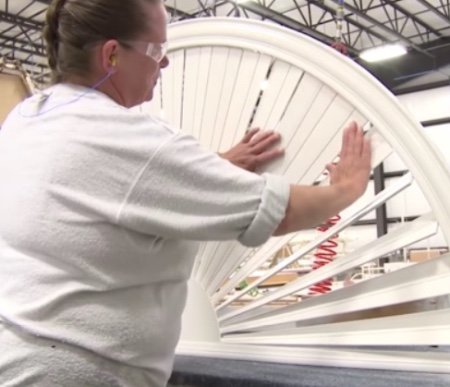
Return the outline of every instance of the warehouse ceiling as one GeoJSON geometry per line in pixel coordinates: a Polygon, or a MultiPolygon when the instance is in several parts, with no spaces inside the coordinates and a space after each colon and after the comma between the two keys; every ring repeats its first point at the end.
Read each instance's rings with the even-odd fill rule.
{"type": "MultiPolygon", "coordinates": [[[[345,0],[341,41],[348,55],[378,78],[391,90],[397,94],[446,85],[450,85],[450,0],[345,0]],[[359,54],[366,49],[391,43],[399,43],[408,48],[408,54],[398,58],[376,63],[367,63],[359,58],[359,54]]],[[[191,18],[224,16],[250,18],[273,22],[308,35],[328,45],[336,42],[338,0],[165,0],[172,22],[191,18]]],[[[35,81],[43,85],[50,80],[41,33],[46,10],[51,0],[0,0],[0,56],[20,60],[35,81]]]]}

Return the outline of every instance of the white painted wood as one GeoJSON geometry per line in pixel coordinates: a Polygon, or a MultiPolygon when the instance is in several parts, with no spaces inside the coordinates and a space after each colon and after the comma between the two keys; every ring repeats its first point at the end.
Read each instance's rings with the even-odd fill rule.
{"type": "MultiPolygon", "coordinates": [[[[205,106],[207,98],[207,93],[210,71],[214,71],[214,69],[211,69],[211,62],[213,47],[203,47],[199,50],[201,51],[200,59],[198,65],[198,71],[196,80],[197,84],[197,91],[195,100],[194,115],[192,133],[196,138],[200,138],[200,133],[202,125],[203,115],[205,110],[205,106]]],[[[191,97],[189,94],[185,95],[185,100],[191,97]]]]}
{"type": "Polygon", "coordinates": [[[192,341],[219,341],[220,335],[216,317],[211,305],[209,298],[202,288],[192,277],[188,284],[188,292],[189,296],[182,317],[182,324],[186,327],[183,331],[180,338],[181,340],[192,341]],[[189,324],[190,321],[198,319],[200,315],[203,323],[205,324],[189,324]]]}
{"type": "MultiPolygon", "coordinates": [[[[219,317],[219,322],[223,322],[229,319],[243,314],[276,300],[281,299],[289,295],[300,291],[334,276],[388,254],[432,235],[437,232],[437,224],[433,223],[423,224],[420,220],[407,224],[380,238],[348,254],[344,257],[338,259],[287,284],[270,294],[239,309],[219,317]]],[[[253,283],[247,288],[233,296],[237,299],[256,285],[260,280],[253,283]]],[[[303,253],[302,249],[287,260],[290,260],[303,253]]],[[[283,262],[273,269],[273,271],[278,271],[278,266],[282,266],[286,264],[283,262]]],[[[229,304],[228,299],[224,304],[229,304]]],[[[222,304],[218,309],[223,308],[222,304]]]]}
{"type": "MultiPolygon", "coordinates": [[[[313,241],[297,251],[290,257],[285,259],[275,267],[262,276],[257,280],[243,290],[230,297],[216,309],[219,310],[228,305],[253,289],[263,282],[311,251],[324,242],[344,229],[375,208],[384,203],[390,198],[402,191],[412,183],[412,179],[411,175],[406,175],[400,180],[396,186],[392,186],[386,189],[376,196],[374,201],[366,202],[358,201],[354,208],[355,212],[324,232],[313,241]]],[[[253,303],[251,307],[247,306],[241,309],[241,311],[247,308],[252,309],[256,307],[255,304],[262,305],[266,303],[262,300],[273,299],[279,299],[278,295],[290,287],[286,285],[281,289],[268,296],[253,303]]],[[[329,269],[335,262],[309,274],[314,276],[318,273],[328,272],[329,269]]],[[[325,280],[340,272],[337,272],[318,280],[315,283],[325,280]]],[[[221,317],[220,321],[227,318],[221,317]]],[[[235,314],[241,314],[238,312],[234,312],[235,314]]],[[[347,268],[350,269],[357,265],[347,268]]],[[[291,293],[283,294],[285,296],[291,293]]],[[[371,259],[379,257],[376,256],[371,259]]]]}
{"type": "Polygon", "coordinates": [[[444,310],[410,314],[398,316],[386,317],[340,323],[320,325],[310,327],[273,331],[267,331],[263,333],[234,335],[227,336],[222,338],[222,342],[249,344],[296,345],[390,345],[409,345],[413,343],[417,345],[447,345],[450,341],[450,309],[442,309],[444,310]]]}
{"type": "MultiPolygon", "coordinates": [[[[261,266],[268,258],[274,254],[285,245],[295,239],[297,234],[291,234],[281,237],[271,238],[267,243],[260,247],[258,251],[235,276],[232,281],[230,281],[212,296],[213,305],[219,304],[222,299],[233,289],[235,285],[239,283],[249,276],[261,266]]],[[[379,132],[372,128],[369,130],[368,135],[372,143],[372,166],[377,167],[387,157],[392,153],[392,148],[384,141],[379,132]]],[[[359,207],[354,208],[366,199],[368,202],[373,200],[373,195],[369,195],[361,198],[361,200],[341,213],[342,218],[350,217],[354,213],[359,211],[359,207]]],[[[238,256],[230,255],[227,259],[233,259],[236,263],[233,267],[237,267],[242,256],[238,256]]],[[[328,178],[325,178],[320,184],[328,184],[328,178]]],[[[226,278],[231,274],[229,271],[224,271],[226,278]]],[[[303,81],[309,77],[305,77],[303,81]]],[[[222,281],[217,281],[221,283],[222,281]]]]}
{"type": "Polygon", "coordinates": [[[201,48],[194,48],[186,50],[185,73],[182,115],[182,128],[184,132],[192,134],[194,129],[194,120],[196,112],[196,106],[198,87],[198,82],[201,54],[201,48]]]}
{"type": "Polygon", "coordinates": [[[204,280],[205,275],[207,272],[211,263],[211,257],[213,256],[214,252],[218,245],[218,242],[210,242],[205,244],[201,254],[197,256],[197,259],[201,259],[202,265],[198,269],[196,276],[198,283],[205,288],[207,285],[204,280]]]}
{"type": "MultiPolygon", "coordinates": [[[[313,103],[307,110],[305,115],[299,126],[296,130],[290,142],[286,148],[283,163],[279,170],[291,183],[298,183],[298,177],[296,170],[300,163],[297,159],[301,150],[321,120],[323,116],[333,104],[336,98],[336,94],[330,87],[322,86],[313,103]]],[[[308,161],[305,154],[303,163],[308,161]]],[[[337,129],[332,125],[332,129],[337,129]]]]}
{"type": "MultiPolygon", "coordinates": [[[[171,93],[172,97],[171,103],[172,109],[169,122],[176,128],[181,128],[181,116],[183,111],[182,107],[183,103],[184,75],[185,57],[185,51],[181,50],[173,53],[173,54],[169,68],[172,68],[172,89],[171,93]]],[[[166,118],[168,121],[169,117],[167,114],[166,118]]],[[[168,101],[164,100],[165,105],[168,101]]]]}
{"type": "Polygon", "coordinates": [[[182,50],[170,54],[168,58],[172,64],[166,70],[161,73],[162,99],[163,115],[165,120],[174,126],[174,114],[175,110],[174,101],[174,78],[175,70],[177,66],[177,60],[174,58],[178,58],[183,52],[182,50]]]}
{"type": "Polygon", "coordinates": [[[219,304],[224,297],[231,291],[233,290],[235,286],[241,282],[255,271],[271,256],[277,252],[277,251],[295,236],[290,235],[289,235],[278,238],[273,238],[263,246],[235,275],[233,278],[216,293],[212,297],[213,304],[219,304]]]}
{"type": "Polygon", "coordinates": [[[237,268],[241,262],[241,257],[244,252],[248,250],[237,242],[232,243],[222,243],[219,248],[216,254],[218,258],[217,265],[210,278],[207,287],[207,291],[210,296],[213,296],[221,286],[237,268]]]}
{"type": "Polygon", "coordinates": [[[215,125],[225,79],[225,73],[227,69],[227,65],[229,52],[229,48],[218,47],[214,47],[211,53],[209,77],[208,75],[207,86],[204,97],[204,107],[203,116],[198,124],[200,129],[198,136],[199,142],[208,149],[211,149],[212,141],[214,136],[218,135],[215,125]]]}
{"type": "Polygon", "coordinates": [[[442,184],[443,178],[445,182],[450,182],[450,173],[442,155],[437,154],[420,126],[394,96],[388,93],[384,87],[351,60],[311,38],[269,23],[263,23],[253,20],[225,18],[214,18],[214,20],[202,19],[172,24],[169,33],[172,51],[183,48],[203,46],[221,46],[233,47],[256,52],[284,61],[305,71],[318,79],[359,110],[364,117],[368,118],[405,162],[408,168],[417,179],[439,220],[445,235],[450,235],[450,217],[447,213],[450,209],[446,199],[447,183],[442,184]]]}
{"type": "Polygon", "coordinates": [[[260,92],[260,87],[261,83],[265,78],[272,60],[270,56],[263,55],[253,52],[245,51],[242,56],[238,75],[236,81],[236,86],[233,95],[225,124],[223,128],[223,134],[220,146],[220,151],[226,151],[237,143],[244,135],[247,129],[260,92]]]}
{"type": "Polygon", "coordinates": [[[230,250],[235,242],[228,242],[222,243],[218,242],[214,243],[214,242],[209,244],[211,244],[213,248],[209,256],[204,258],[208,260],[208,265],[202,280],[206,289],[210,286],[212,279],[217,273],[223,271],[223,264],[225,257],[226,252],[230,250]]]}
{"type": "MultiPolygon", "coordinates": [[[[230,109],[235,109],[232,105],[236,98],[238,93],[241,92],[241,84],[239,84],[239,74],[241,63],[248,56],[243,56],[243,51],[238,49],[229,49],[226,72],[225,72],[220,102],[218,107],[216,121],[213,127],[214,133],[211,146],[211,150],[219,152],[221,142],[224,135],[227,131],[233,130],[233,127],[228,125],[232,124],[228,120],[230,109]]],[[[229,149],[221,149],[223,151],[229,149]]]]}
{"type": "MultiPolygon", "coordinates": [[[[342,145],[342,138],[343,130],[347,127],[350,122],[355,121],[359,123],[363,126],[366,124],[364,117],[356,111],[352,111],[348,117],[344,120],[342,125],[334,134],[330,134],[326,141],[320,139],[320,137],[316,137],[314,143],[306,144],[307,150],[310,147],[314,147],[316,155],[314,162],[308,167],[310,168],[304,170],[303,174],[299,180],[299,184],[310,185],[316,181],[325,170],[327,164],[332,162],[337,157],[342,145]]],[[[303,163],[303,159],[299,160],[300,165],[303,163]]]]}
{"type": "MultiPolygon", "coordinates": [[[[298,144],[296,149],[297,153],[284,174],[290,181],[295,181],[304,184],[309,184],[313,183],[316,177],[310,182],[302,180],[306,171],[314,165],[321,152],[322,154],[331,139],[335,138],[338,132],[348,121],[354,109],[349,103],[339,96],[336,96],[332,101],[325,111],[321,105],[317,104],[314,108],[318,109],[319,113],[312,111],[309,113],[319,119],[314,120],[314,124],[310,126],[302,125],[299,129],[300,132],[304,131],[309,133],[300,147],[298,144]]],[[[331,161],[335,158],[336,154],[329,154],[331,161]]],[[[324,168],[324,165],[320,165],[319,168],[324,168]]]]}
{"type": "Polygon", "coordinates": [[[291,96],[300,80],[302,71],[292,67],[287,63],[280,61],[275,61],[272,67],[270,75],[267,81],[267,88],[262,92],[262,96],[253,122],[253,127],[258,127],[262,129],[273,129],[278,123],[289,102],[291,96]]]}
{"type": "MultiPolygon", "coordinates": [[[[445,238],[450,240],[450,204],[446,198],[450,188],[450,173],[443,157],[434,154],[434,149],[418,124],[398,102],[378,83],[349,59],[307,37],[270,24],[251,21],[215,18],[183,22],[169,27],[172,52],[181,49],[191,52],[211,50],[215,47],[229,50],[230,55],[225,65],[223,89],[220,95],[219,109],[214,120],[209,114],[208,104],[215,105],[218,98],[202,100],[198,92],[201,88],[203,94],[213,92],[207,85],[212,74],[199,74],[203,55],[198,55],[195,80],[187,80],[188,70],[194,76],[194,66],[186,66],[185,75],[194,103],[183,99],[183,112],[190,102],[194,111],[188,121],[191,131],[195,130],[215,150],[226,151],[241,138],[247,128],[261,92],[260,85],[272,63],[291,69],[285,75],[285,81],[275,83],[278,89],[267,89],[263,94],[253,122],[270,125],[274,122],[283,136],[287,155],[268,170],[285,175],[293,182],[313,182],[321,172],[328,159],[333,158],[338,150],[339,133],[347,121],[357,117],[359,122],[373,124],[370,135],[381,140],[373,154],[372,165],[376,165],[394,150],[405,163],[427,199],[445,238]],[[216,122],[214,134],[203,134],[204,128],[196,129],[195,120],[206,126],[205,119],[216,122]],[[292,69],[302,73],[294,87],[287,80],[292,69]],[[294,172],[295,167],[305,160],[299,171],[294,172]],[[301,153],[307,151],[307,157],[301,157],[301,153]],[[269,99],[276,102],[270,106],[269,99]],[[271,107],[262,110],[263,105],[271,107]]],[[[421,278],[433,278],[439,285],[438,289],[426,289],[425,294],[447,291],[446,279],[437,278],[440,272],[428,273],[407,269],[383,277],[390,279],[399,277],[397,292],[393,283],[374,280],[307,301],[302,302],[300,309],[279,308],[278,314],[268,315],[262,312],[273,295],[278,300],[311,283],[319,282],[335,274],[404,245],[410,244],[436,230],[436,223],[430,220],[430,225],[405,235],[405,229],[391,229],[388,235],[367,245],[362,244],[351,254],[307,276],[300,285],[296,280],[270,295],[239,308],[239,313],[231,312],[221,303],[216,310],[220,315],[220,322],[229,324],[254,323],[258,330],[262,320],[268,318],[293,319],[295,311],[304,322],[309,318],[307,310],[318,316],[329,318],[336,314],[339,301],[346,310],[362,308],[356,290],[363,291],[372,306],[383,303],[382,291],[390,297],[385,304],[420,297],[412,290],[425,288],[421,278]],[[326,304],[336,309],[327,311],[326,304]],[[325,300],[329,299],[323,307],[320,300],[325,300]]],[[[240,276],[252,273],[250,268],[258,268],[283,238],[272,238],[236,274],[235,270],[248,255],[249,250],[229,243],[207,243],[201,250],[195,274],[203,279],[202,286],[215,305],[238,283],[240,276]],[[233,279],[223,285],[231,275],[233,279]]],[[[367,335],[376,327],[367,325],[361,328],[360,335],[352,334],[354,326],[327,324],[325,335],[329,339],[335,331],[340,338],[333,339],[337,343],[371,342],[367,335]]],[[[285,354],[286,361],[311,362],[312,352],[299,361],[298,354],[304,349],[288,352],[285,347],[277,348],[280,342],[278,326],[272,322],[274,341],[266,353],[267,359],[275,360],[279,351],[285,354]]],[[[343,218],[358,214],[347,226],[374,206],[360,207],[364,202],[373,202],[372,198],[367,197],[350,208],[343,218]]],[[[316,343],[319,337],[313,335],[315,327],[309,332],[297,329],[292,333],[298,341],[316,343]]],[[[401,329],[398,319],[381,319],[382,329],[401,329]]],[[[251,357],[251,346],[240,344],[245,356],[251,357]]],[[[385,201],[394,194],[390,187],[380,196],[385,201]]],[[[409,358],[394,354],[390,360],[392,364],[409,358]]],[[[289,260],[268,273],[273,275],[290,263],[289,260]]],[[[429,364],[424,356],[417,356],[416,364],[429,364]]],[[[265,331],[256,339],[272,340],[265,331]]],[[[415,334],[417,327],[410,326],[407,332],[415,334]]],[[[335,365],[340,363],[336,356],[329,361],[335,365]]],[[[445,324],[447,316],[436,314],[445,324]]],[[[428,328],[441,329],[428,321],[428,328]]],[[[289,339],[286,335],[281,345],[288,344],[289,339]]],[[[189,353],[196,353],[198,347],[189,349],[189,353]]],[[[367,353],[369,359],[373,360],[375,353],[367,353]]],[[[397,341],[406,343],[406,335],[397,341]]],[[[222,344],[216,343],[214,349],[222,348],[222,344]]],[[[423,335],[416,342],[427,339],[423,335]]],[[[337,227],[331,233],[340,232],[337,227]]],[[[202,68],[208,68],[205,61],[202,68]]],[[[256,352],[263,348],[258,345],[256,352]]],[[[326,179],[320,184],[328,184],[326,179]]]]}
{"type": "MultiPolygon", "coordinates": [[[[305,300],[300,303],[281,308],[257,318],[253,318],[241,323],[224,326],[221,330],[222,334],[264,327],[292,322],[296,322],[342,314],[386,306],[393,305],[450,294],[450,254],[380,276],[369,280],[316,297],[305,300]]],[[[432,230],[431,224],[424,228],[432,230]]]]}
{"type": "Polygon", "coordinates": [[[292,98],[286,108],[286,110],[279,123],[275,128],[282,136],[280,146],[287,151],[284,157],[267,166],[264,170],[267,172],[278,173],[285,170],[288,163],[292,157],[291,154],[295,149],[293,139],[305,117],[318,97],[319,93],[324,85],[316,78],[308,74],[303,74],[292,98]]]}

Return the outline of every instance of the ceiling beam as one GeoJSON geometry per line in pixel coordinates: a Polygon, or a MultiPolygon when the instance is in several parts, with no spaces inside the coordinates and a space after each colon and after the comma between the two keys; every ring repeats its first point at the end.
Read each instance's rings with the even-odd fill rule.
{"type": "Polygon", "coordinates": [[[431,12],[449,25],[450,25],[450,20],[449,16],[442,13],[435,7],[431,5],[431,4],[424,0],[417,0],[419,3],[425,7],[431,12]]]}
{"type": "MultiPolygon", "coordinates": [[[[258,3],[249,2],[239,4],[240,8],[247,10],[263,18],[267,18],[278,23],[279,24],[292,29],[296,31],[304,33],[321,41],[325,43],[330,44],[335,43],[333,38],[310,27],[300,23],[293,19],[279,13],[273,10],[258,3]]],[[[357,56],[359,52],[353,48],[348,47],[348,51],[350,55],[357,56]]]]}
{"type": "MultiPolygon", "coordinates": [[[[387,27],[383,24],[378,21],[361,10],[348,4],[348,2],[344,2],[344,8],[345,8],[356,16],[357,16],[366,21],[372,24],[387,34],[393,36],[397,39],[402,42],[408,46],[425,55],[431,57],[432,55],[427,52],[417,45],[414,42],[402,35],[398,32],[391,29],[387,27]]],[[[338,0],[331,0],[335,3],[338,4],[338,0]]]]}
{"type": "Polygon", "coordinates": [[[20,16],[5,12],[0,10],[0,21],[1,21],[14,25],[18,25],[28,29],[40,30],[41,29],[43,24],[39,22],[20,16]]]}
{"type": "Polygon", "coordinates": [[[394,9],[400,12],[414,23],[421,26],[423,28],[429,32],[432,33],[440,38],[444,37],[443,36],[442,33],[427,23],[426,23],[413,14],[406,10],[406,9],[399,5],[395,1],[385,0],[388,5],[394,9]]]}

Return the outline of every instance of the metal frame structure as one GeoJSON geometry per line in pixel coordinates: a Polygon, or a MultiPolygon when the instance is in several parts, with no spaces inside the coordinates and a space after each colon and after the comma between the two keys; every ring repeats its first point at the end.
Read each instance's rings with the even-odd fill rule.
{"type": "MultiPolygon", "coordinates": [[[[404,83],[425,74],[434,74],[433,79],[413,88],[428,88],[450,84],[450,72],[444,69],[450,62],[450,9],[449,0],[428,1],[424,0],[345,0],[344,5],[344,17],[342,28],[342,39],[349,55],[379,79],[395,93],[411,92],[412,88],[399,87],[404,83]],[[359,60],[358,56],[362,49],[400,41],[410,50],[407,56],[382,64],[369,64],[359,60]]],[[[203,17],[230,16],[267,20],[309,35],[326,44],[331,44],[335,41],[337,0],[249,0],[245,1],[231,0],[166,0],[165,3],[172,21],[203,17]]],[[[49,79],[44,47],[40,33],[42,29],[45,12],[51,0],[0,0],[0,54],[13,59],[20,59],[35,81],[40,84],[45,84],[49,79]]]]}

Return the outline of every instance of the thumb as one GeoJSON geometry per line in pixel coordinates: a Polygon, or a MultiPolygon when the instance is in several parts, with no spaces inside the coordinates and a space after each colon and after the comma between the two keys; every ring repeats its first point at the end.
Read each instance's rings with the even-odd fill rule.
{"type": "Polygon", "coordinates": [[[326,169],[330,174],[335,170],[336,166],[336,165],[332,163],[328,163],[326,166],[326,169]]]}

